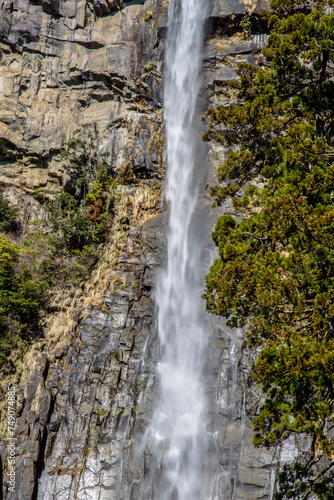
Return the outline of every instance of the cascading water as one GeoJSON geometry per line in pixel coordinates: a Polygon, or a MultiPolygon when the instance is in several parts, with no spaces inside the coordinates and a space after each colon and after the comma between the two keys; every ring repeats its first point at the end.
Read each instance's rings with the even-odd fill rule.
{"type": "Polygon", "coordinates": [[[194,229],[193,219],[197,201],[198,189],[195,173],[196,156],[198,136],[195,131],[194,119],[199,88],[202,44],[206,2],[199,0],[171,0],[169,6],[168,34],[166,56],[165,109],[168,169],[166,196],[170,209],[167,269],[159,276],[156,297],[161,355],[159,369],[161,392],[158,404],[153,417],[153,433],[164,449],[162,464],[162,479],[158,499],[193,500],[199,496],[203,451],[203,411],[204,407],[203,374],[205,339],[203,332],[203,305],[201,297],[202,278],[201,267],[201,245],[194,229]]]}

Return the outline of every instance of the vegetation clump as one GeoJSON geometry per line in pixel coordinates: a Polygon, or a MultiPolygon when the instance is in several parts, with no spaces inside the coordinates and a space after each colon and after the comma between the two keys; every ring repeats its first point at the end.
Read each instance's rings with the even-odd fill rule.
{"type": "Polygon", "coordinates": [[[7,201],[3,197],[0,192],[0,232],[16,232],[19,230],[18,213],[18,209],[14,207],[7,201]]]}
{"type": "Polygon", "coordinates": [[[218,205],[230,196],[235,208],[244,217],[238,219],[226,214],[219,219],[212,236],[219,249],[219,257],[211,268],[206,280],[205,300],[209,311],[227,317],[229,326],[246,326],[248,346],[261,349],[254,371],[255,379],[261,384],[266,394],[264,405],[254,421],[255,444],[270,447],[282,444],[288,437],[303,433],[310,437],[310,449],[299,457],[294,464],[284,466],[279,477],[276,499],[306,499],[316,495],[322,500],[333,498],[334,444],[332,434],[334,419],[334,209],[333,199],[334,179],[333,151],[334,147],[334,16],[329,8],[332,3],[318,0],[310,4],[286,0],[272,0],[268,24],[271,33],[263,53],[267,64],[262,67],[245,63],[238,64],[238,79],[229,84],[238,103],[210,110],[211,125],[204,139],[213,139],[229,147],[227,159],[217,173],[221,185],[210,189],[218,205]]]}
{"type": "Polygon", "coordinates": [[[81,130],[75,131],[72,138],[61,153],[65,161],[65,167],[71,179],[71,183],[55,200],[46,202],[44,206],[48,217],[48,221],[51,225],[55,248],[58,252],[77,253],[98,244],[104,240],[110,219],[113,201],[113,190],[115,183],[110,166],[107,161],[109,153],[97,154],[96,134],[89,131],[84,134],[81,130]]]}
{"type": "Polygon", "coordinates": [[[252,31],[252,27],[250,15],[247,12],[242,18],[240,22],[240,26],[241,32],[245,39],[249,39],[251,37],[252,31]]]}
{"type": "Polygon", "coordinates": [[[0,234],[0,369],[6,362],[8,357],[12,351],[22,339],[26,339],[38,326],[39,317],[40,299],[41,294],[44,290],[43,284],[36,280],[29,268],[19,264],[20,246],[12,243],[2,234],[0,234]]]}
{"type": "Polygon", "coordinates": [[[69,288],[89,278],[98,258],[99,244],[105,240],[108,228],[112,221],[113,200],[116,183],[112,176],[111,168],[107,161],[107,154],[98,156],[94,147],[95,135],[76,132],[61,154],[71,181],[72,190],[60,193],[52,200],[46,199],[42,191],[35,192],[34,197],[40,204],[45,213],[45,220],[35,220],[27,226],[20,223],[20,211],[0,194],[0,370],[7,373],[15,369],[12,360],[12,354],[19,358],[30,341],[41,335],[43,318],[48,310],[56,290],[69,288]]]}

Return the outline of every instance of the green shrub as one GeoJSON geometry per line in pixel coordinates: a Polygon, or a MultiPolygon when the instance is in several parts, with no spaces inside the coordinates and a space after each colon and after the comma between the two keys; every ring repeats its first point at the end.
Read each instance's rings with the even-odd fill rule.
{"type": "Polygon", "coordinates": [[[21,338],[29,338],[33,331],[38,326],[40,307],[40,301],[41,287],[39,282],[34,279],[30,270],[23,266],[19,265],[20,250],[19,246],[10,242],[4,235],[0,234],[0,368],[6,361],[8,356],[18,343],[21,338]]]}
{"type": "Polygon", "coordinates": [[[11,243],[6,237],[0,234],[0,325],[8,325],[8,318],[13,317],[20,322],[20,327],[27,328],[29,324],[38,322],[38,310],[39,308],[38,295],[39,284],[35,282],[31,275],[29,269],[17,267],[20,250],[19,246],[11,243]]]}
{"type": "Polygon", "coordinates": [[[245,39],[247,39],[251,37],[252,27],[250,16],[247,12],[242,18],[240,22],[240,27],[242,31],[242,33],[245,39]]]}
{"type": "MultiPolygon", "coordinates": [[[[103,240],[107,224],[107,217],[99,217],[95,219],[88,216],[90,212],[79,204],[78,200],[68,193],[62,193],[55,202],[51,202],[46,206],[49,214],[49,218],[56,241],[56,247],[59,252],[65,250],[71,252],[77,250],[81,250],[86,246],[96,244],[103,240]]],[[[92,194],[92,199],[95,197],[92,194]]]]}
{"type": "Polygon", "coordinates": [[[0,232],[17,232],[19,228],[18,215],[18,208],[14,207],[8,202],[3,198],[2,194],[0,194],[0,232]]]}

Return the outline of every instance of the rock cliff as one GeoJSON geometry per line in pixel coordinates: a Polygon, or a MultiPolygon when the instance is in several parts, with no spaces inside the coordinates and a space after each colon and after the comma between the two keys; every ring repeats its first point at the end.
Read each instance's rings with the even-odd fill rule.
{"type": "MultiPolygon", "coordinates": [[[[76,129],[91,126],[96,128],[99,138],[99,148],[110,151],[114,168],[120,168],[127,162],[130,155],[128,140],[127,119],[131,124],[130,128],[141,127],[141,113],[133,116],[140,106],[141,99],[145,100],[145,114],[161,105],[160,77],[161,61],[157,50],[156,29],[153,19],[153,2],[131,2],[124,10],[122,1],[101,2],[71,1],[32,2],[28,1],[1,1],[0,32],[1,47],[0,92],[1,107],[0,116],[0,152],[1,156],[0,183],[17,186],[29,192],[40,187],[49,193],[57,190],[69,181],[64,173],[57,154],[76,129]],[[145,68],[147,60],[151,64],[145,68]]],[[[152,168],[151,162],[145,157],[145,146],[149,142],[146,136],[145,141],[141,140],[131,155],[138,162],[148,162],[148,168],[152,168]]]]}
{"type": "MultiPolygon", "coordinates": [[[[166,215],[160,201],[159,185],[164,180],[162,103],[163,41],[166,30],[166,2],[137,0],[0,0],[0,182],[5,195],[19,205],[28,196],[33,200],[29,216],[31,220],[39,214],[38,202],[31,197],[38,189],[51,198],[60,191],[76,192],[74,179],[60,152],[76,130],[95,130],[99,152],[108,152],[112,169],[118,175],[130,174],[119,190],[118,217],[94,275],[86,286],[59,301],[57,312],[52,314],[44,338],[29,349],[15,380],[17,391],[17,439],[16,492],[9,492],[6,462],[8,450],[5,432],[6,414],[2,408],[2,430],[3,496],[11,500],[120,499],[155,498],[159,476],[151,478],[149,491],[145,481],[157,450],[142,440],[150,420],[152,402],[158,389],[155,371],[159,350],[152,293],[155,273],[164,262],[166,215]],[[131,227],[123,228],[124,216],[131,227]]],[[[252,355],[243,350],[243,332],[227,330],[221,320],[207,318],[209,341],[206,382],[208,403],[208,448],[206,452],[204,489],[212,499],[256,500],[272,498],[278,457],[253,447],[250,420],[261,401],[260,390],[251,382],[252,355]]],[[[266,38],[257,13],[267,2],[216,0],[211,2],[211,14],[208,20],[202,97],[203,107],[228,101],[223,83],[233,77],[236,64],[244,60],[262,64],[258,53],[266,38]],[[253,35],[245,36],[238,26],[243,12],[252,13],[253,35]]],[[[222,148],[212,145],[206,163],[201,166],[210,184],[215,182],[214,174],[225,153],[222,148]]],[[[204,190],[200,202],[207,207],[208,229],[221,210],[232,210],[228,205],[214,211],[204,190]]],[[[208,251],[212,251],[208,235],[208,251]]]]}

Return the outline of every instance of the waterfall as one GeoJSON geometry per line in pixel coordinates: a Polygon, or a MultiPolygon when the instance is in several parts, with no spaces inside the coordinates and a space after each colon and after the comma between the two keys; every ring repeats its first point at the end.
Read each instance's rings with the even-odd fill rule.
{"type": "Polygon", "coordinates": [[[156,440],[160,442],[164,451],[161,462],[162,476],[158,499],[193,500],[199,497],[203,456],[203,413],[205,402],[203,391],[203,368],[206,344],[203,329],[203,302],[201,298],[202,281],[201,244],[194,222],[194,216],[198,195],[198,182],[196,174],[196,154],[198,138],[194,121],[199,88],[205,5],[202,0],[171,0],[169,5],[168,34],[166,51],[165,110],[168,167],[166,197],[170,209],[168,240],[168,256],[167,267],[158,278],[156,297],[161,356],[158,368],[160,380],[160,397],[153,416],[152,428],[156,440]]]}

